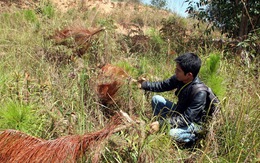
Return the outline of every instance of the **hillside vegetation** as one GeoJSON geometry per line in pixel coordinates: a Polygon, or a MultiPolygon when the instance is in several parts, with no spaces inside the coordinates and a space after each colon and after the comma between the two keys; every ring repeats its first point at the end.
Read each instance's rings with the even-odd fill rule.
{"type": "MultiPolygon", "coordinates": [[[[46,144],[64,136],[75,135],[81,135],[98,131],[107,127],[113,115],[121,110],[129,114],[135,123],[121,128],[116,132],[106,132],[107,140],[103,134],[102,140],[81,154],[77,162],[203,162],[260,162],[260,134],[259,55],[253,55],[246,49],[237,48],[233,43],[225,43],[218,39],[226,38],[217,31],[209,35],[203,34],[208,25],[200,25],[200,28],[194,28],[195,20],[182,18],[172,13],[136,3],[94,1],[90,2],[80,1],[82,3],[64,2],[63,6],[56,6],[59,1],[14,1],[9,2],[1,1],[0,18],[0,92],[1,99],[0,114],[0,130],[14,129],[38,138],[37,141],[48,140],[46,144]],[[158,133],[150,133],[149,125],[153,120],[150,102],[153,93],[148,93],[138,89],[135,83],[131,79],[139,80],[142,76],[151,81],[166,79],[174,73],[175,65],[174,58],[185,52],[194,52],[202,58],[203,66],[199,75],[204,82],[214,90],[221,102],[221,115],[209,126],[210,130],[205,139],[201,140],[194,148],[186,149],[172,140],[167,133],[169,129],[166,125],[158,133]],[[102,100],[99,90],[100,84],[105,87],[107,83],[113,81],[119,73],[120,82],[118,87],[114,88],[114,93],[111,102],[102,100]],[[125,73],[117,72],[112,72],[109,77],[101,78],[102,66],[109,64],[123,69],[125,73]]],[[[169,99],[177,100],[172,92],[162,93],[169,99]]],[[[49,157],[46,151],[42,157],[49,157]]],[[[72,143],[73,139],[68,139],[68,143],[72,143]]],[[[66,144],[67,140],[62,142],[66,144]]]]}

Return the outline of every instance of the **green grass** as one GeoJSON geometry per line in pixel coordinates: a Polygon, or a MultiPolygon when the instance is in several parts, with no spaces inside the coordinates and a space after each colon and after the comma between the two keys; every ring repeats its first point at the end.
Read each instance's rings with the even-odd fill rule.
{"type": "MultiPolygon", "coordinates": [[[[174,59],[178,54],[167,61],[167,44],[159,35],[157,29],[162,17],[153,14],[146,10],[137,17],[119,10],[114,11],[115,16],[111,15],[108,19],[96,10],[80,11],[76,9],[60,14],[52,5],[43,3],[39,6],[42,12],[38,13],[33,10],[25,10],[15,9],[11,12],[0,14],[0,87],[1,102],[0,113],[0,129],[16,129],[46,139],[52,139],[71,134],[82,134],[102,129],[109,120],[103,113],[95,91],[99,69],[98,66],[103,57],[107,57],[106,61],[122,67],[131,76],[136,79],[141,76],[145,77],[150,80],[162,80],[171,76],[174,72],[174,59]],[[72,49],[62,46],[55,45],[47,37],[58,29],[75,24],[75,22],[87,27],[103,25],[107,27],[107,36],[102,34],[89,51],[81,58],[76,58],[72,61],[66,61],[64,55],[72,56],[72,49]],[[116,39],[120,38],[115,31],[113,23],[123,21],[125,17],[134,22],[141,21],[146,25],[150,25],[151,31],[146,33],[152,38],[153,45],[160,46],[161,50],[154,53],[152,48],[146,53],[128,54],[119,50],[119,45],[116,39]],[[57,56],[59,56],[59,60],[51,60],[57,56]],[[153,20],[147,16],[152,14],[153,20]]],[[[195,46],[186,46],[186,51],[196,51],[204,62],[200,75],[203,81],[214,90],[221,100],[221,115],[212,125],[213,129],[211,134],[207,136],[206,140],[200,142],[201,147],[192,150],[182,149],[167,135],[168,127],[154,134],[148,134],[149,125],[153,120],[151,111],[150,100],[154,93],[146,94],[132,85],[128,85],[121,90],[121,102],[114,108],[109,109],[123,109],[145,123],[118,132],[112,136],[102,151],[101,162],[183,162],[192,160],[196,162],[259,162],[260,137],[259,106],[260,106],[259,79],[253,71],[259,71],[257,59],[249,65],[244,65],[227,53],[221,53],[221,49],[207,49],[195,46]]],[[[169,99],[176,100],[171,92],[161,93],[169,99]]],[[[177,49],[182,49],[182,46],[175,45],[177,49]]],[[[195,31],[196,35],[201,31],[195,31]]]]}

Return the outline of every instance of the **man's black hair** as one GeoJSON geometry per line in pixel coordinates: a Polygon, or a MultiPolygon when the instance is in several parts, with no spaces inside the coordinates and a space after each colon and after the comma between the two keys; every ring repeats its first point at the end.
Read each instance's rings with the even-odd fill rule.
{"type": "Polygon", "coordinates": [[[194,78],[196,77],[200,70],[201,64],[201,60],[196,54],[192,53],[185,53],[182,55],[178,56],[175,60],[175,62],[179,64],[181,68],[184,72],[185,75],[190,72],[192,73],[194,78]]]}

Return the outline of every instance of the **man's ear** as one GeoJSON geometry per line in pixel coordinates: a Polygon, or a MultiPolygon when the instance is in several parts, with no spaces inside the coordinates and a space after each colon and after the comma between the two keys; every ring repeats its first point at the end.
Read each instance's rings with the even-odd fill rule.
{"type": "Polygon", "coordinates": [[[188,76],[193,78],[194,77],[192,73],[190,72],[186,74],[188,75],[188,76]]]}

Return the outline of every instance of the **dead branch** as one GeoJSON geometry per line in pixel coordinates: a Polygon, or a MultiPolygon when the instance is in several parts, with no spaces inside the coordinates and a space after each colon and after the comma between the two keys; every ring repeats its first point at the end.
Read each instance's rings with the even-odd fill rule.
{"type": "Polygon", "coordinates": [[[105,28],[99,28],[92,31],[82,28],[70,27],[72,28],[66,28],[62,30],[57,31],[49,38],[53,40],[54,40],[55,43],[59,45],[64,45],[70,48],[75,48],[78,56],[81,56],[88,50],[92,43],[92,37],[100,32],[105,30],[105,28]]]}
{"type": "MultiPolygon", "coordinates": [[[[111,120],[111,121],[106,127],[99,131],[83,134],[85,135],[75,135],[65,136],[57,139],[51,140],[45,140],[37,138],[15,130],[6,130],[0,133],[0,161],[7,163],[19,163],[34,162],[38,163],[43,162],[75,162],[83,156],[88,151],[90,151],[94,148],[99,144],[105,140],[112,134],[119,131],[127,128],[131,126],[133,121],[126,113],[121,111],[120,114],[116,114],[111,120]],[[123,121],[126,117],[127,121],[123,121]],[[130,119],[131,123],[128,122],[130,119]]],[[[95,161],[98,157],[95,153],[95,161]]]]}

